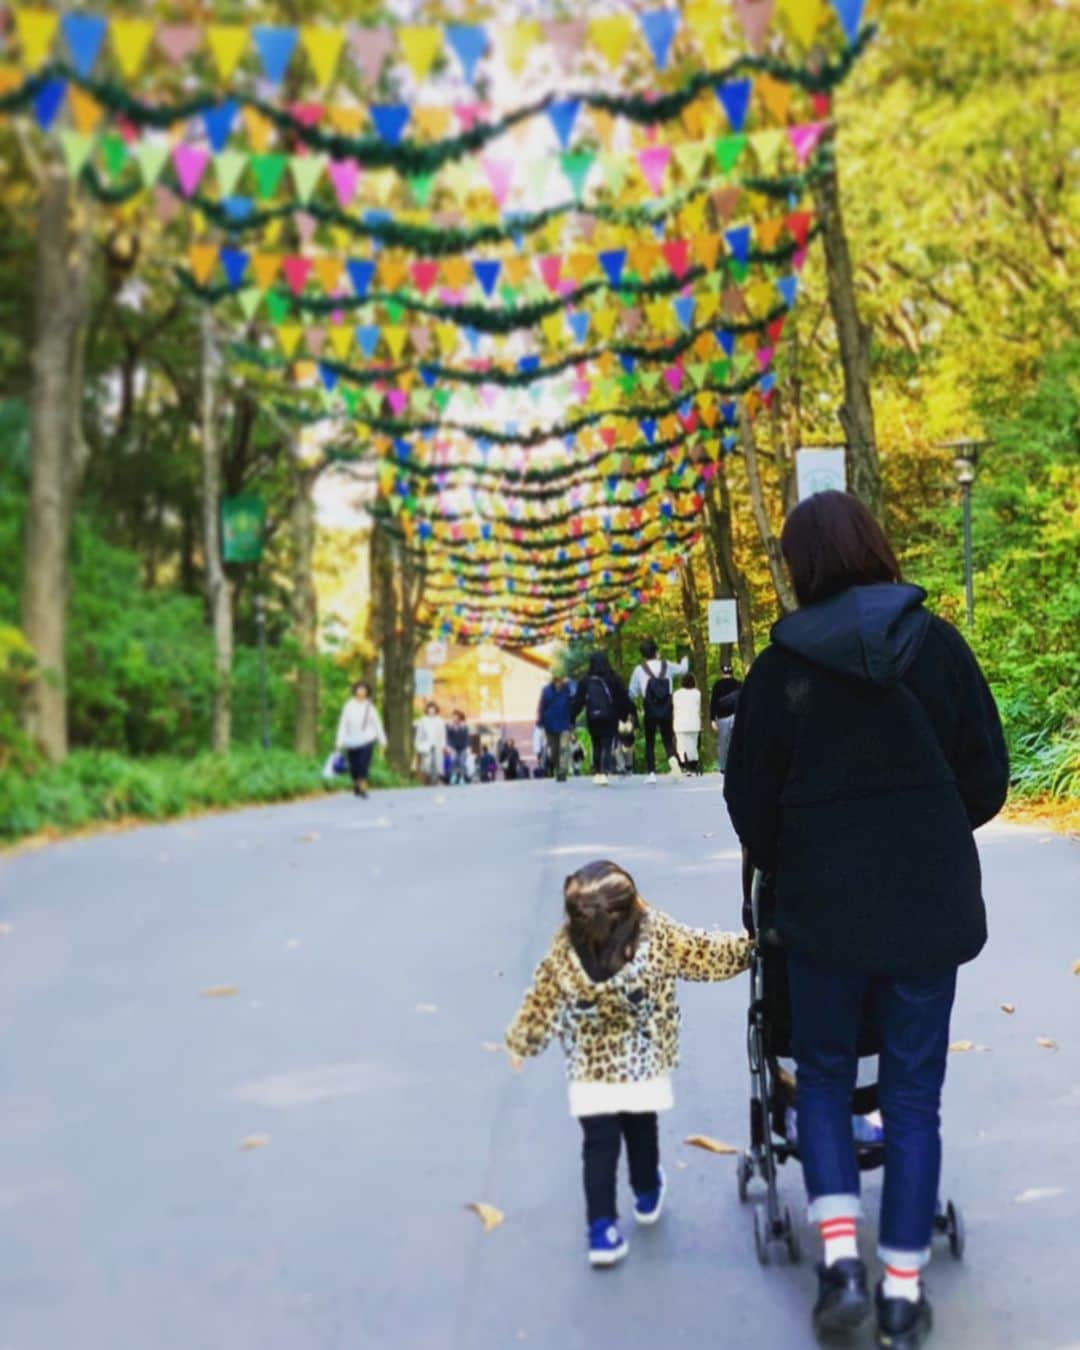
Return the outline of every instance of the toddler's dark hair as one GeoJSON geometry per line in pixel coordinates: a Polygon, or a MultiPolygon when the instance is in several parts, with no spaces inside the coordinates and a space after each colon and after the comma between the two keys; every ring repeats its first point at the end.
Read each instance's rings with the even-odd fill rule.
{"type": "Polygon", "coordinates": [[[564,885],[564,897],[569,939],[585,971],[593,981],[602,982],[614,976],[634,955],[639,937],[644,910],[633,879],[625,870],[613,862],[601,860],[589,863],[567,878],[564,885]]]}
{"type": "Polygon", "coordinates": [[[696,688],[696,681],[694,675],[688,672],[683,675],[681,682],[682,689],[692,689],[696,688]]]}

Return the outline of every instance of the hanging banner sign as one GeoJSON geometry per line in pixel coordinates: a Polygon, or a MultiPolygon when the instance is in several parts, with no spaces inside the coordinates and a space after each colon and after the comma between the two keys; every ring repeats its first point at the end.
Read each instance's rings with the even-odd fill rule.
{"type": "Polygon", "coordinates": [[[225,562],[240,563],[257,563],[261,560],[265,519],[265,503],[259,498],[248,494],[222,499],[221,511],[223,558],[225,562]]]}
{"type": "Polygon", "coordinates": [[[442,641],[430,641],[426,647],[426,659],[428,667],[435,667],[446,663],[448,656],[447,644],[442,641]]]}
{"type": "Polygon", "coordinates": [[[737,602],[733,599],[709,600],[708,607],[708,635],[710,644],[717,645],[736,643],[738,638],[737,602]]]}
{"type": "Polygon", "coordinates": [[[434,696],[434,670],[417,667],[414,671],[414,692],[417,699],[429,700],[434,696]]]}
{"type": "Polygon", "coordinates": [[[800,501],[816,493],[833,490],[842,492],[846,490],[845,452],[842,446],[826,448],[798,449],[796,453],[796,464],[798,497],[800,501]]]}

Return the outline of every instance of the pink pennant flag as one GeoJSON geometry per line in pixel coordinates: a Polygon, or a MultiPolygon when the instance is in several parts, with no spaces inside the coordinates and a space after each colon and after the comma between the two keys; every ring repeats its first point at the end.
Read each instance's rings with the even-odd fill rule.
{"type": "Polygon", "coordinates": [[[165,186],[159,184],[154,186],[154,206],[157,217],[165,224],[170,224],[180,210],[180,202],[175,193],[165,186]]]}
{"type": "Polygon", "coordinates": [[[671,155],[671,147],[664,145],[652,145],[639,150],[637,158],[643,175],[651,190],[657,194],[661,193],[665,174],[671,155]]]}
{"type": "Polygon", "coordinates": [[[318,220],[308,212],[296,209],[293,214],[293,220],[302,244],[306,245],[310,243],[314,237],[318,227],[318,220]]]}
{"type": "Polygon", "coordinates": [[[183,144],[179,144],[174,147],[172,155],[173,163],[179,185],[184,196],[190,198],[194,193],[206,169],[210,156],[208,151],[199,147],[183,144]]]}
{"type": "Polygon", "coordinates": [[[552,292],[556,292],[559,287],[562,260],[560,254],[544,255],[536,260],[541,278],[552,292]]]}
{"type": "Polygon", "coordinates": [[[481,388],[480,392],[483,403],[489,409],[494,406],[497,398],[497,393],[493,386],[485,384],[481,388]]]}
{"type": "Polygon", "coordinates": [[[775,348],[771,346],[756,350],[756,357],[760,371],[765,371],[769,366],[774,354],[775,348]]]}
{"type": "Polygon", "coordinates": [[[681,367],[677,366],[670,366],[663,372],[665,381],[673,394],[677,393],[682,383],[683,373],[681,367]]]}
{"type": "Polygon", "coordinates": [[[748,46],[755,52],[761,50],[773,11],[773,0],[732,0],[733,8],[746,36],[748,46]]]}
{"type": "Polygon", "coordinates": [[[383,67],[394,46],[394,36],[390,27],[367,28],[360,27],[353,29],[350,38],[350,45],[353,61],[366,83],[372,85],[377,83],[383,67]]]}
{"type": "Polygon", "coordinates": [[[637,306],[626,307],[621,312],[621,322],[624,332],[631,337],[636,333],[642,322],[643,316],[641,308],[637,306]]]}
{"type": "Polygon", "coordinates": [[[432,340],[432,335],[429,329],[422,325],[415,325],[408,331],[414,351],[422,357],[430,351],[432,340]]]}
{"type": "Polygon", "coordinates": [[[439,264],[437,260],[425,259],[416,259],[410,265],[410,273],[415,284],[422,294],[426,295],[435,283],[438,277],[439,264]]]}
{"type": "Polygon", "coordinates": [[[610,450],[614,446],[617,433],[613,427],[601,427],[599,434],[606,448],[610,450]]]}
{"type": "Polygon", "coordinates": [[[177,65],[185,61],[196,52],[202,42],[202,29],[196,25],[182,24],[162,24],[156,29],[155,38],[157,47],[171,64],[177,65]]]}
{"type": "Polygon", "coordinates": [[[544,26],[544,34],[559,64],[566,67],[574,64],[585,43],[587,28],[585,20],[572,20],[568,21],[549,21],[544,26]]]}
{"type": "Polygon", "coordinates": [[[305,340],[311,356],[318,360],[321,355],[325,344],[326,333],[324,328],[320,326],[313,326],[305,329],[305,340]]]}
{"type": "Polygon", "coordinates": [[[583,376],[579,375],[574,380],[572,384],[573,391],[576,397],[580,401],[584,401],[589,395],[591,388],[591,382],[583,376]]]}
{"type": "Polygon", "coordinates": [[[283,260],[282,269],[287,283],[294,296],[299,296],[303,290],[311,269],[311,260],[301,255],[289,255],[283,260]]]}
{"type": "Polygon", "coordinates": [[[792,262],[796,271],[801,271],[807,256],[807,250],[804,245],[796,251],[792,257],[792,262]]]}
{"type": "Polygon", "coordinates": [[[493,196],[498,206],[502,207],[508,195],[513,177],[514,161],[503,159],[485,158],[482,162],[482,167],[486,177],[493,196]]]}
{"type": "Polygon", "coordinates": [[[821,122],[788,126],[788,136],[800,166],[805,164],[809,156],[824,134],[826,124],[821,122]]]}
{"type": "Polygon", "coordinates": [[[486,111],[485,104],[478,102],[467,104],[459,104],[454,106],[453,111],[455,117],[463,131],[469,131],[482,120],[486,111]]]}
{"type": "Polygon", "coordinates": [[[408,395],[405,391],[398,388],[394,388],[388,392],[387,398],[391,408],[395,416],[400,416],[404,411],[408,405],[408,395]]]}
{"type": "Polygon", "coordinates": [[[330,160],[327,170],[337,201],[343,210],[347,208],[355,195],[359,177],[359,167],[355,160],[330,160]]]}
{"type": "Polygon", "coordinates": [[[322,104],[310,102],[293,102],[288,109],[289,113],[304,127],[313,128],[322,120],[325,110],[322,104]]]}
{"type": "Polygon", "coordinates": [[[701,471],[704,481],[709,482],[715,475],[717,468],[715,462],[709,461],[704,464],[701,471]]]}
{"type": "Polygon", "coordinates": [[[689,433],[693,433],[698,424],[698,414],[695,409],[691,409],[686,415],[680,415],[680,420],[685,430],[689,433]]]}
{"type": "Polygon", "coordinates": [[[688,268],[689,248],[688,241],[684,239],[666,241],[661,247],[661,252],[670,269],[676,276],[681,278],[688,268]]]}

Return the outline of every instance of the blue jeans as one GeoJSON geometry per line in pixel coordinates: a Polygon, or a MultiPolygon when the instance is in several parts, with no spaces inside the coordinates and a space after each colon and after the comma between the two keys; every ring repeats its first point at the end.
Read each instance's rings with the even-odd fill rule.
{"type": "Polygon", "coordinates": [[[908,979],[876,977],[814,965],[788,953],[788,963],[793,1027],[793,1050],[797,1064],[796,1104],[798,1113],[800,1149],[812,1221],[860,1215],[859,1180],[851,1125],[851,1094],[857,1078],[857,1036],[865,1007],[872,1015],[882,1040],[877,1081],[884,1127],[884,1177],[878,1251],[884,1261],[923,1265],[928,1258],[941,1169],[940,1102],[948,1049],[950,1016],[956,988],[956,971],[908,979]]]}

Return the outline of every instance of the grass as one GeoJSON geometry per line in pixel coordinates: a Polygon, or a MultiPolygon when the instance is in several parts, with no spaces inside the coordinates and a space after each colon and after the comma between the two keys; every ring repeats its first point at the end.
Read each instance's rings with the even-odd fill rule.
{"type": "MultiPolygon", "coordinates": [[[[136,820],[159,821],[210,810],[293,799],[326,790],[320,763],[288,750],[241,748],[222,756],[206,752],[188,759],[162,757],[135,759],[104,751],[75,751],[61,766],[41,765],[28,773],[7,769],[0,773],[0,842],[10,842],[44,832],[66,834],[99,824],[136,820]]],[[[372,770],[372,782],[376,787],[396,786],[401,782],[379,758],[372,770]]],[[[345,787],[348,781],[340,779],[332,786],[345,787]]]]}

